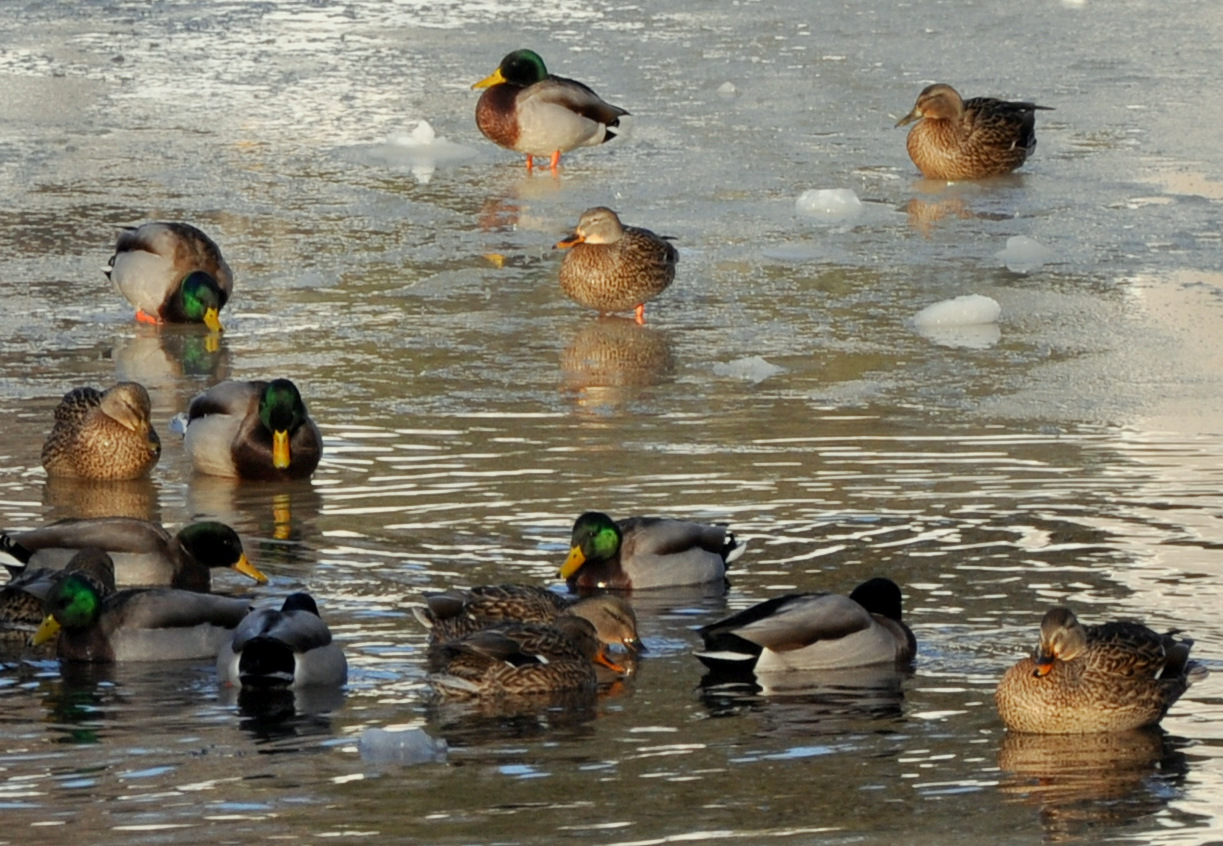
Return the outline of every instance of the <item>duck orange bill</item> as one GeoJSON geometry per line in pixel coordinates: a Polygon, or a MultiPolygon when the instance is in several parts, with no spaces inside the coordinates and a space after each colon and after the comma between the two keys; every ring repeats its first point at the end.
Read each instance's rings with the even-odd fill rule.
{"type": "Polygon", "coordinates": [[[231,566],[233,569],[249,577],[261,585],[268,584],[269,578],[251,564],[245,554],[242,554],[237,562],[231,566]]]}
{"type": "Polygon", "coordinates": [[[566,249],[585,242],[585,237],[576,232],[554,245],[554,249],[566,249]]]}
{"type": "Polygon", "coordinates": [[[1033,675],[1037,677],[1042,677],[1050,672],[1054,665],[1055,660],[1054,656],[1050,656],[1040,655],[1035,658],[1035,662],[1036,666],[1033,675]]]}
{"type": "Polygon", "coordinates": [[[480,81],[471,85],[472,89],[478,89],[487,88],[505,82],[505,78],[502,74],[499,67],[492,74],[480,81]]]}
{"type": "Polygon", "coordinates": [[[31,637],[30,644],[36,646],[49,641],[57,637],[61,629],[60,625],[53,616],[47,615],[36,632],[31,637]]]}
{"type": "Polygon", "coordinates": [[[273,432],[273,449],[272,454],[274,467],[282,470],[288,468],[291,462],[290,446],[289,441],[289,433],[285,430],[279,430],[273,432]]]}
{"type": "Polygon", "coordinates": [[[574,575],[583,565],[586,559],[579,545],[571,548],[571,549],[565,561],[562,565],[559,572],[559,577],[563,579],[567,579],[574,575]]]}
{"type": "Polygon", "coordinates": [[[626,668],[613,662],[605,655],[605,650],[601,648],[595,656],[594,661],[599,664],[610,669],[615,672],[622,675],[627,673],[626,668]]]}
{"type": "Polygon", "coordinates": [[[209,307],[205,314],[203,320],[207,327],[212,331],[218,333],[223,331],[219,318],[219,314],[218,309],[209,307]]]}

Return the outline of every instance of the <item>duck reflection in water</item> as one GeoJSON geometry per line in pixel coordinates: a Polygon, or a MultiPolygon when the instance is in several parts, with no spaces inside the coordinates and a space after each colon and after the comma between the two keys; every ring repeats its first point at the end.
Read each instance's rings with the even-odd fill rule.
{"type": "Polygon", "coordinates": [[[158,493],[153,481],[149,477],[119,481],[99,481],[49,476],[43,486],[43,504],[49,512],[45,516],[48,522],[61,519],[76,518],[127,517],[159,523],[158,493]]]}
{"type": "Polygon", "coordinates": [[[998,766],[1004,772],[999,791],[1013,800],[1038,807],[1047,839],[1053,842],[1089,839],[1103,830],[1118,830],[1164,810],[1184,785],[1189,763],[1180,748],[1188,742],[1171,737],[1156,726],[1122,732],[1103,732],[1075,735],[1047,735],[1007,731],[1003,736],[998,753],[998,766]]]}
{"type": "Polygon", "coordinates": [[[129,333],[119,338],[112,349],[117,379],[139,382],[150,392],[155,412],[160,416],[176,413],[185,408],[195,395],[228,378],[230,371],[230,356],[224,336],[209,332],[203,326],[166,324],[159,326],[135,324],[129,333]]]}
{"type": "Polygon", "coordinates": [[[314,527],[321,513],[322,498],[309,479],[291,480],[276,482],[255,482],[198,474],[192,477],[187,493],[187,505],[191,513],[214,515],[218,520],[243,527],[244,532],[281,541],[298,541],[316,534],[314,527]]]}
{"type": "Polygon", "coordinates": [[[673,378],[676,365],[669,340],[665,332],[637,323],[631,318],[603,315],[594,320],[585,322],[561,354],[560,364],[565,390],[573,394],[577,405],[585,409],[613,408],[632,400],[642,389],[661,384],[673,378]]]}

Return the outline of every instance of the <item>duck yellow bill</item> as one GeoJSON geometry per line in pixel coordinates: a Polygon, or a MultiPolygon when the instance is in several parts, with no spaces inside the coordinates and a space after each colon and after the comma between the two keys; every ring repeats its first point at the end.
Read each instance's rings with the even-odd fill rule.
{"type": "Polygon", "coordinates": [[[268,583],[269,579],[251,563],[243,553],[239,559],[232,567],[236,571],[243,574],[254,580],[258,584],[263,585],[268,583]]]}
{"type": "Polygon", "coordinates": [[[215,308],[209,308],[204,315],[204,322],[209,329],[214,332],[219,333],[223,331],[219,318],[219,311],[215,308]]]}
{"type": "Polygon", "coordinates": [[[584,554],[579,546],[574,546],[571,549],[565,561],[560,568],[559,575],[561,579],[567,579],[574,575],[586,561],[584,554]]]}
{"type": "Polygon", "coordinates": [[[273,432],[273,449],[272,454],[274,467],[282,470],[288,468],[291,462],[290,446],[289,441],[289,434],[287,430],[279,430],[273,432]]]}
{"type": "Polygon", "coordinates": [[[472,85],[472,89],[478,89],[487,88],[506,81],[499,68],[492,73],[492,74],[480,81],[472,85]]]}
{"type": "Polygon", "coordinates": [[[576,232],[554,245],[554,249],[566,249],[585,242],[585,237],[576,232]]]}
{"type": "Polygon", "coordinates": [[[42,622],[38,629],[31,638],[30,643],[35,646],[40,645],[49,641],[56,637],[60,631],[60,626],[53,616],[47,615],[42,622]]]}

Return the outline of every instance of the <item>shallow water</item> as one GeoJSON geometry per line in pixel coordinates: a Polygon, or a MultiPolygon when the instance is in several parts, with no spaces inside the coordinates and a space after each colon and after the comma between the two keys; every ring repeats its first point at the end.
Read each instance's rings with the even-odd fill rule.
{"type": "Polygon", "coordinates": [[[1223,668],[1220,430],[1223,424],[1217,103],[1219,16],[1213,4],[1047,3],[1004,11],[995,4],[657,4],[649,9],[577,3],[65,3],[18,0],[0,7],[0,176],[8,201],[0,215],[0,526],[19,529],[73,514],[128,513],[173,524],[204,515],[233,523],[272,584],[251,592],[271,603],[295,588],[310,589],[350,656],[350,683],[342,701],[232,702],[206,666],[70,668],[36,656],[10,656],[0,672],[0,842],[46,842],[83,823],[98,842],[211,842],[363,835],[422,842],[725,841],[976,843],[984,842],[1217,842],[1223,744],[1222,672],[1190,690],[1156,733],[1068,741],[1006,736],[991,704],[996,678],[1032,644],[1042,610],[1067,599],[1090,621],[1128,615],[1187,630],[1206,665],[1223,668]],[[726,596],[636,596],[649,655],[594,707],[493,715],[430,705],[421,667],[424,635],[407,608],[423,589],[496,581],[553,582],[574,516],[589,508],[726,521],[750,543],[726,596]],[[824,688],[764,696],[701,690],[693,627],[782,590],[845,590],[878,573],[901,582],[921,650],[914,674],[866,698],[824,688]],[[297,380],[328,442],[314,482],[283,490],[194,477],[165,421],[215,380],[282,375],[297,380]],[[567,156],[558,178],[479,138],[469,89],[510,49],[528,45],[635,116],[628,138],[567,156]],[[189,219],[216,237],[238,277],[220,348],[211,353],[194,330],[140,327],[101,273],[118,227],[152,219],[189,219]],[[894,123],[929,81],[1041,104],[1038,153],[1016,177],[948,187],[918,180],[894,123]],[[48,483],[37,459],[57,398],[71,386],[124,378],[149,386],[166,449],[150,482],[98,488],[48,483]],[[560,295],[551,245],[596,203],[679,240],[680,277],[647,311],[646,327],[588,315],[560,295]],[[908,322],[923,306],[967,293],[991,296],[1003,307],[996,338],[924,336],[908,322]],[[363,761],[357,741],[366,727],[421,727],[450,744],[446,762],[404,767],[363,761]],[[865,203],[859,219],[828,223],[795,214],[795,199],[807,188],[852,188],[865,203]],[[995,256],[1015,234],[1041,242],[1054,258],[1026,275],[1008,271],[995,256]],[[460,151],[435,165],[403,140],[423,119],[460,151]]]}

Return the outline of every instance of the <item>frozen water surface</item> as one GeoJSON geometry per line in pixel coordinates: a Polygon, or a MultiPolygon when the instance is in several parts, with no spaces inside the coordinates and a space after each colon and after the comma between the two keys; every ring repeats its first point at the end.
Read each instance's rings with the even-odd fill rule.
{"type": "MultiPolygon", "coordinates": [[[[0,807],[13,842],[42,842],[66,825],[88,825],[93,843],[249,841],[359,837],[402,842],[715,841],[985,843],[1218,842],[1223,750],[1223,531],[1221,158],[1217,5],[1083,2],[894,4],[481,2],[10,2],[0,4],[0,292],[0,526],[18,529],[69,515],[128,512],[174,525],[199,516],[231,521],[272,583],[251,591],[265,602],[308,588],[350,656],[350,683],[344,697],[234,698],[216,689],[211,666],[71,668],[34,654],[7,653],[0,671],[0,807]],[[424,589],[516,580],[553,585],[575,515],[588,508],[725,521],[750,542],[725,595],[634,596],[648,651],[632,676],[584,706],[530,709],[437,707],[426,697],[423,633],[407,609],[424,589]],[[1063,600],[1088,621],[1135,616],[1189,633],[1214,674],[1174,706],[1160,734],[1079,739],[1007,737],[992,708],[992,687],[1008,664],[1031,649],[1044,608],[1063,600]],[[874,574],[897,579],[921,647],[913,675],[864,690],[826,685],[765,695],[701,688],[694,627],[783,590],[847,590],[874,574]],[[326,435],[326,456],[312,483],[281,490],[193,477],[167,420],[217,379],[293,377],[326,435]],[[632,131],[608,145],[567,154],[556,177],[485,141],[474,127],[475,83],[520,46],[632,112],[632,131]],[[140,326],[101,273],[119,227],[153,219],[188,219],[216,237],[238,277],[219,348],[190,331],[140,326]],[[1011,177],[950,185],[920,179],[893,124],[930,82],[1055,107],[1038,115],[1036,155],[1011,177]],[[165,450],[151,481],[98,489],[47,482],[37,460],[56,400],[72,385],[109,383],[124,374],[149,385],[165,450]],[[583,312],[559,292],[554,244],[594,204],[675,239],[682,256],[675,285],[648,305],[645,324],[583,312]],[[974,293],[999,304],[1004,324],[913,331],[922,307],[974,293]],[[392,759],[400,740],[375,733],[390,726],[445,741],[447,763],[406,768],[362,761],[361,738],[392,759]],[[863,213],[827,226],[797,211],[796,197],[818,186],[853,192],[863,213]],[[995,255],[1019,236],[1051,255],[1016,274],[995,255]]],[[[250,588],[221,575],[219,590],[250,588]]]]}

